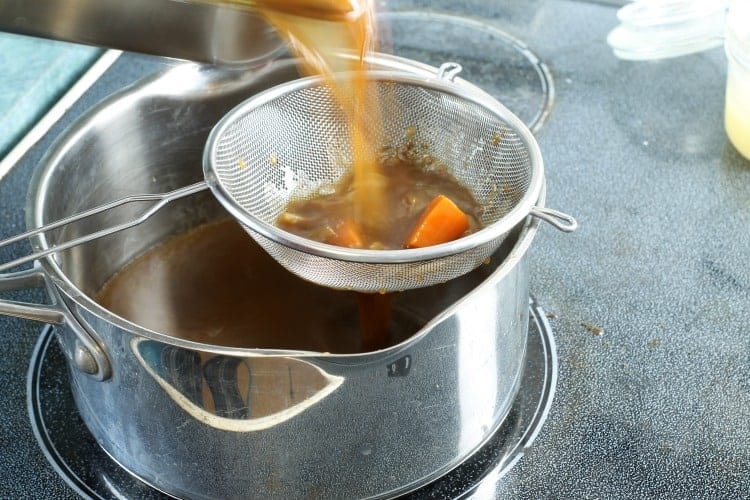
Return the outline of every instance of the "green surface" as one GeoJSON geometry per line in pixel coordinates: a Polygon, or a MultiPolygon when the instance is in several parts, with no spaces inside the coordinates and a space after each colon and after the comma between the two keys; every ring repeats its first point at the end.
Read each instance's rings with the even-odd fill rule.
{"type": "Polygon", "coordinates": [[[20,139],[36,122],[70,87],[101,53],[102,49],[5,33],[0,33],[0,158],[4,157],[20,139]]]}

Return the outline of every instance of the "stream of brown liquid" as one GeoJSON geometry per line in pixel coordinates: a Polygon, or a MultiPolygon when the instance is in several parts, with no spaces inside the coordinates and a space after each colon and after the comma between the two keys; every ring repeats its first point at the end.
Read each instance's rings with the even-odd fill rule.
{"type": "Polygon", "coordinates": [[[274,26],[289,47],[302,60],[302,70],[309,74],[322,76],[333,91],[350,123],[351,129],[351,149],[355,188],[354,217],[358,224],[373,227],[380,227],[387,218],[387,205],[384,201],[384,190],[374,137],[379,129],[380,118],[372,115],[378,107],[366,103],[366,99],[373,100],[373,93],[368,92],[367,65],[365,57],[376,49],[374,0],[198,0],[206,2],[226,4],[255,10],[274,26]],[[360,111],[367,105],[367,113],[360,111]],[[342,57],[344,53],[355,57],[342,57]]]}
{"type": "Polygon", "coordinates": [[[379,129],[380,119],[372,113],[378,106],[367,105],[368,113],[362,112],[366,104],[365,99],[374,97],[368,88],[366,55],[374,50],[376,45],[375,35],[376,31],[373,3],[369,0],[330,0],[322,2],[315,0],[299,0],[291,2],[287,0],[269,0],[259,3],[261,12],[280,32],[294,52],[303,58],[306,72],[323,76],[333,90],[351,125],[351,142],[354,178],[355,208],[354,218],[360,226],[381,227],[387,218],[387,206],[385,202],[375,141],[371,134],[379,129]],[[334,73],[348,72],[349,78],[334,78],[334,73]],[[341,58],[342,52],[357,54],[357,58],[341,58]],[[311,12],[313,7],[317,8],[316,18],[302,14],[311,12]]]}
{"type": "MultiPolygon", "coordinates": [[[[375,19],[372,4],[369,0],[330,0],[322,2],[315,0],[273,0],[257,3],[261,13],[277,28],[292,49],[302,57],[308,72],[323,76],[333,90],[350,122],[354,181],[354,219],[359,226],[378,228],[385,224],[388,216],[374,140],[368,134],[368,122],[379,124],[379,117],[362,112],[368,92],[365,56],[375,48],[375,19]],[[340,58],[341,50],[356,54],[359,58],[345,59],[340,58]],[[335,72],[349,72],[351,79],[333,78],[335,72]],[[314,16],[309,15],[313,8],[317,9],[314,16]]],[[[391,314],[391,297],[379,294],[359,294],[358,300],[363,349],[369,351],[384,348],[388,343],[391,314]]]]}
{"type": "MultiPolygon", "coordinates": [[[[350,132],[354,193],[353,219],[359,226],[376,230],[386,224],[389,216],[374,135],[379,132],[380,118],[372,112],[378,107],[364,101],[373,98],[373,93],[368,92],[367,65],[365,56],[376,48],[374,0],[197,0],[212,3],[218,3],[255,10],[274,26],[292,51],[301,58],[304,72],[322,76],[333,91],[350,123],[350,132]],[[357,57],[341,57],[342,53],[353,54],[357,57]],[[347,73],[348,78],[333,75],[347,73]],[[367,105],[368,113],[361,111],[367,105]]],[[[359,300],[362,326],[369,349],[383,348],[387,342],[390,317],[390,298],[361,296],[359,300]]]]}
{"type": "MultiPolygon", "coordinates": [[[[362,112],[368,93],[366,55],[374,50],[376,45],[375,35],[376,31],[374,7],[372,0],[256,0],[255,6],[284,37],[292,50],[303,59],[306,71],[323,76],[333,90],[350,121],[354,187],[354,219],[359,226],[377,229],[385,225],[389,216],[375,141],[369,134],[378,130],[380,118],[372,115],[373,106],[368,106],[369,113],[362,112]],[[347,71],[351,79],[335,79],[333,74],[347,71]],[[340,58],[342,51],[357,54],[358,58],[340,58]]],[[[391,317],[391,297],[379,294],[360,294],[358,298],[363,345],[367,351],[386,347],[389,336],[388,327],[391,317]]]]}

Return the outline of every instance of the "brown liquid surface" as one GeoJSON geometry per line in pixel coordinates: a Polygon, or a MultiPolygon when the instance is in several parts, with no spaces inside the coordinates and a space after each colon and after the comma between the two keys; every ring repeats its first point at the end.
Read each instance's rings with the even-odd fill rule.
{"type": "MultiPolygon", "coordinates": [[[[438,195],[446,195],[468,216],[469,225],[466,234],[481,229],[482,205],[475,200],[471,192],[457,180],[444,168],[432,164],[426,165],[412,158],[395,156],[384,159],[381,163],[385,198],[384,203],[389,207],[388,220],[382,225],[373,227],[366,225],[358,226],[357,231],[365,248],[380,249],[404,249],[409,234],[430,201],[438,195]]],[[[351,216],[356,190],[351,176],[347,176],[336,187],[335,192],[307,199],[295,200],[289,203],[276,223],[280,228],[306,238],[336,245],[337,229],[351,216]]]]}
{"type": "MultiPolygon", "coordinates": [[[[333,290],[306,282],[285,270],[261,249],[233,219],[201,226],[155,247],[133,261],[109,280],[97,295],[97,302],[114,313],[136,324],[161,333],[193,341],[224,346],[304,350],[339,353],[363,352],[374,348],[363,336],[359,318],[360,304],[355,293],[333,290]]],[[[379,339],[379,347],[400,342],[417,331],[425,323],[396,309],[387,312],[387,338],[379,339]]]]}

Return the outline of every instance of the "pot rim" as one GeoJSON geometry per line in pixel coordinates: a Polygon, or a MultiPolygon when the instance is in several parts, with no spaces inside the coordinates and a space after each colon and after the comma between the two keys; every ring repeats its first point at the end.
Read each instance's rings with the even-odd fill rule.
{"type": "MultiPolygon", "coordinates": [[[[334,360],[355,359],[360,360],[399,352],[422,338],[438,324],[452,316],[455,310],[481,290],[497,282],[510,272],[527,252],[539,226],[539,219],[530,215],[521,222],[523,226],[514,245],[502,263],[485,280],[434,317],[413,335],[399,343],[381,350],[350,354],[274,349],[246,348],[214,345],[181,339],[140,326],[113,313],[100,305],[76,286],[63,271],[52,254],[38,261],[53,285],[75,304],[99,318],[133,334],[182,348],[223,355],[257,357],[269,356],[323,358],[334,360]]],[[[244,69],[211,68],[191,63],[185,63],[174,66],[138,81],[106,98],[83,114],[66,130],[62,133],[42,158],[33,175],[27,195],[26,212],[26,224],[29,229],[35,229],[46,223],[41,219],[50,177],[70,148],[96,124],[107,110],[122,105],[141,95],[164,95],[167,87],[158,85],[165,80],[182,82],[180,90],[185,91],[185,82],[197,82],[186,90],[201,89],[201,83],[209,77],[217,74],[231,81],[234,76],[248,71],[244,69]],[[185,72],[197,74],[197,79],[185,78],[185,72]]],[[[387,54],[375,54],[370,61],[393,70],[433,76],[437,75],[438,69],[426,64],[387,54]]],[[[294,59],[281,59],[269,63],[258,71],[272,71],[295,64],[294,59]]],[[[41,234],[30,238],[34,251],[50,248],[45,235],[41,234]]],[[[542,175],[542,185],[536,207],[541,208],[545,207],[546,186],[542,175]]],[[[455,82],[487,95],[483,90],[457,77],[455,82]]],[[[66,303],[60,306],[69,309],[66,303]]]]}

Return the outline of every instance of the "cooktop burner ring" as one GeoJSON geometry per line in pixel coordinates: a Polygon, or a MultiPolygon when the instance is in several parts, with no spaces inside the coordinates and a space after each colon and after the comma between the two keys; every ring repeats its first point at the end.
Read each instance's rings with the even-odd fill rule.
{"type": "Polygon", "coordinates": [[[455,62],[463,65],[460,77],[480,87],[503,104],[522,120],[534,134],[541,129],[548,118],[553,106],[555,93],[552,74],[548,67],[525,43],[506,32],[499,26],[478,19],[452,14],[417,10],[385,13],[379,16],[379,42],[381,51],[437,67],[446,62],[455,62]],[[437,39],[444,40],[439,44],[430,43],[437,39]]]}
{"type": "MultiPolygon", "coordinates": [[[[27,405],[33,432],[46,458],[63,480],[82,497],[88,499],[119,498],[164,499],[170,497],[146,484],[120,466],[99,446],[90,434],[78,414],[69,385],[67,366],[64,355],[55,341],[54,328],[48,325],[43,328],[33,352],[27,376],[27,405]]],[[[544,310],[532,299],[530,303],[530,315],[526,365],[518,394],[505,420],[484,446],[454,470],[404,497],[408,499],[466,497],[487,480],[496,481],[504,476],[518,461],[532,444],[548,415],[556,387],[558,364],[554,337],[544,310]]]]}

